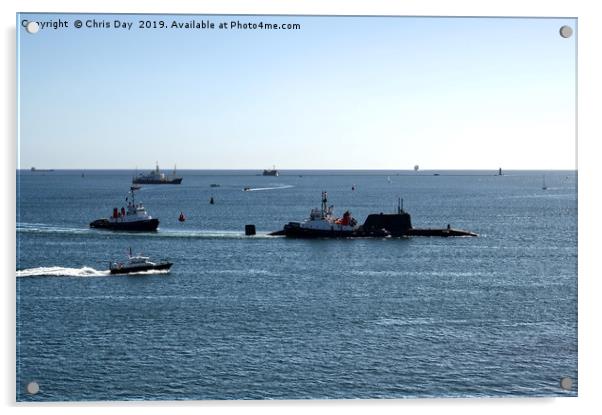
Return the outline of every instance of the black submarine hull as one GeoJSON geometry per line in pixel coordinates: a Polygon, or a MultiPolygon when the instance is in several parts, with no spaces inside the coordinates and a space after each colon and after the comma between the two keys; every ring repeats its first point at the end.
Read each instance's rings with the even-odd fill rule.
{"type": "Polygon", "coordinates": [[[269,235],[276,236],[284,236],[296,238],[340,238],[359,237],[366,238],[373,237],[377,238],[388,237],[432,236],[435,237],[475,237],[479,235],[472,232],[449,227],[440,229],[436,228],[413,228],[411,222],[411,217],[408,212],[392,214],[370,214],[366,219],[363,225],[352,231],[341,231],[315,230],[301,227],[299,223],[292,222],[284,226],[282,230],[273,232],[269,235]]]}
{"type": "Polygon", "coordinates": [[[464,230],[449,228],[437,229],[439,228],[424,228],[422,229],[418,228],[414,229],[414,228],[409,230],[407,235],[409,236],[448,237],[475,237],[479,235],[476,233],[464,230]]]}

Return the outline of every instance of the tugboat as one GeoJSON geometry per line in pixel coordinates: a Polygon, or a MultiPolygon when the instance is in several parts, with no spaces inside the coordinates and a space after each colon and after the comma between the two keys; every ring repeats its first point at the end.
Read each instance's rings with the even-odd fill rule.
{"type": "Polygon", "coordinates": [[[176,170],[175,165],[172,176],[168,176],[160,172],[158,162],[157,162],[155,170],[150,172],[146,175],[142,173],[138,175],[133,177],[132,182],[134,184],[180,184],[182,181],[182,177],[176,177],[176,170]]]}
{"type": "Polygon", "coordinates": [[[110,274],[124,274],[140,272],[152,270],[169,270],[173,263],[167,261],[151,262],[149,257],[139,255],[137,256],[133,256],[130,249],[127,263],[114,262],[110,263],[110,274]]]}
{"type": "Polygon", "coordinates": [[[342,218],[335,217],[333,213],[333,206],[328,206],[327,192],[322,191],[322,201],[320,209],[315,208],[311,210],[309,218],[303,222],[290,222],[284,226],[283,230],[271,233],[274,236],[282,235],[291,237],[314,238],[328,237],[332,238],[351,237],[385,237],[391,234],[383,229],[372,229],[368,232],[359,226],[356,220],[349,211],[345,211],[342,218]]]}
{"type": "Polygon", "coordinates": [[[274,165],[273,168],[274,169],[269,169],[263,170],[262,176],[279,176],[279,174],[278,169],[277,171],[274,165]]]}
{"type": "Polygon", "coordinates": [[[135,198],[135,188],[131,187],[126,197],[127,209],[123,206],[120,211],[118,208],[114,208],[111,217],[96,220],[90,223],[90,228],[95,228],[124,231],[156,231],[159,224],[159,219],[153,218],[146,211],[142,203],[136,203],[135,198]]]}
{"type": "Polygon", "coordinates": [[[452,229],[450,225],[443,229],[422,228],[413,228],[410,214],[404,211],[402,205],[402,199],[399,199],[397,213],[381,214],[369,214],[363,225],[359,225],[348,210],[341,219],[335,218],[332,212],[332,206],[328,207],[327,202],[327,193],[322,191],[322,209],[312,209],[309,219],[303,222],[290,222],[281,230],[270,233],[271,236],[280,236],[310,238],[368,237],[381,237],[436,236],[446,237],[453,236],[478,236],[474,232],[452,229]]]}

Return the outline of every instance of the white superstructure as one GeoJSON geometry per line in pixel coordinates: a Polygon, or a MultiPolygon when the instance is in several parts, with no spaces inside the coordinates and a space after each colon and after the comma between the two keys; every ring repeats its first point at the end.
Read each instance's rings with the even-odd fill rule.
{"type": "Polygon", "coordinates": [[[135,196],[135,189],[131,188],[125,199],[128,207],[122,207],[121,209],[113,208],[113,214],[107,219],[112,223],[122,223],[143,221],[152,220],[152,216],[148,214],[145,208],[141,202],[136,203],[135,196]]]}
{"type": "Polygon", "coordinates": [[[299,227],[307,230],[335,232],[352,232],[357,230],[358,226],[357,222],[351,215],[349,211],[345,212],[342,218],[335,217],[333,213],[333,206],[328,206],[327,196],[327,192],[322,192],[322,201],[320,209],[314,208],[310,211],[310,215],[308,219],[298,224],[299,227]]]}

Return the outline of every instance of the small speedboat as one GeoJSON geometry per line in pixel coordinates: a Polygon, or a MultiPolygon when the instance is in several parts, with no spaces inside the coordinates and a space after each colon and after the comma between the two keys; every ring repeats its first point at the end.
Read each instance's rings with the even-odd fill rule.
{"type": "Polygon", "coordinates": [[[131,256],[131,248],[127,262],[123,263],[119,262],[112,262],[110,265],[110,274],[125,274],[141,272],[153,270],[169,270],[173,264],[173,263],[164,260],[156,262],[152,262],[149,257],[139,255],[135,256],[131,256]]]}

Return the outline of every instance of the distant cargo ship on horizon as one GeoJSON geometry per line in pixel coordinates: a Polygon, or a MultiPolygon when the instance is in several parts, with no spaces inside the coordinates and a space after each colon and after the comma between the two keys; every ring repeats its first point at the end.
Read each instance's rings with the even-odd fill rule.
{"type": "Polygon", "coordinates": [[[182,181],[182,177],[176,177],[176,169],[175,165],[172,176],[165,175],[165,174],[160,172],[159,166],[157,161],[155,170],[151,171],[147,174],[142,173],[133,177],[132,182],[134,184],[180,184],[182,181]]]}
{"type": "Polygon", "coordinates": [[[264,169],[262,175],[265,176],[279,176],[279,173],[277,169],[273,165],[273,169],[264,169]]]}

